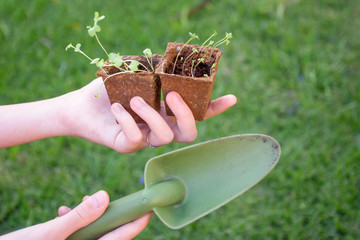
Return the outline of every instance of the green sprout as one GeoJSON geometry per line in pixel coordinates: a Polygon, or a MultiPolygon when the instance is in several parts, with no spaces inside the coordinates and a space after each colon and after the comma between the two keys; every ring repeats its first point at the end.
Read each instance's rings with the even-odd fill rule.
{"type": "Polygon", "coordinates": [[[91,61],[94,61],[80,49],[81,45],[80,43],[77,43],[75,47],[70,43],[65,49],[66,51],[71,48],[73,48],[75,52],[77,52],[81,54],[91,61]]]}
{"type": "Polygon", "coordinates": [[[174,74],[176,65],[176,63],[181,52],[186,45],[188,45],[189,42],[196,38],[199,39],[199,38],[196,34],[189,32],[190,37],[189,39],[182,47],[179,51],[174,62],[174,64],[172,74],[174,74]]]}
{"type": "Polygon", "coordinates": [[[100,68],[104,67],[105,64],[104,59],[96,58],[92,60],[90,64],[95,64],[98,68],[102,69],[100,68]]]}
{"type": "Polygon", "coordinates": [[[191,76],[192,74],[193,76],[192,71],[194,67],[195,61],[197,60],[192,60],[191,71],[191,76]]]}
{"type": "Polygon", "coordinates": [[[109,66],[107,65],[105,65],[104,59],[97,58],[93,59],[92,59],[80,49],[81,45],[80,43],[77,43],[75,47],[70,43],[65,49],[66,51],[71,48],[74,49],[74,52],[77,52],[81,54],[87,58],[89,61],[90,59],[90,64],[94,64],[100,69],[105,66],[109,66]]]}
{"type": "Polygon", "coordinates": [[[109,55],[101,43],[97,35],[98,34],[96,33],[101,31],[101,27],[97,23],[105,18],[105,16],[100,16],[99,18],[99,13],[97,12],[95,12],[94,22],[94,26],[87,26],[88,30],[88,33],[90,37],[95,37],[98,43],[103,50],[109,58],[109,55]]]}
{"type": "Polygon", "coordinates": [[[215,67],[215,63],[213,63],[210,69],[210,76],[212,73],[212,71],[215,67]]]}
{"type": "MultiPolygon", "coordinates": [[[[219,46],[220,45],[225,43],[226,45],[226,46],[230,44],[230,40],[228,40],[232,38],[232,33],[226,33],[224,38],[221,39],[215,43],[214,42],[213,48],[215,48],[219,46]]],[[[213,51],[215,49],[212,49],[210,56],[211,57],[212,57],[213,51]]]]}
{"type": "MultiPolygon", "coordinates": [[[[101,31],[101,27],[97,24],[106,17],[104,16],[100,16],[98,12],[95,12],[94,19],[94,26],[87,26],[89,37],[95,37],[98,43],[102,49],[106,54],[108,58],[107,62],[103,59],[97,58],[92,59],[81,50],[80,51],[81,44],[79,43],[74,47],[71,43],[64,49],[67,50],[70,48],[73,48],[75,52],[79,52],[80,53],[90,60],[90,64],[95,64],[99,68],[114,66],[120,70],[120,72],[133,72],[144,71],[137,68],[141,65],[146,71],[150,71],[145,65],[139,62],[134,60],[130,60],[124,61],[124,60],[119,53],[108,53],[101,43],[97,34],[101,31]]],[[[144,50],[144,53],[153,71],[154,71],[152,60],[152,51],[148,48],[144,50]]],[[[119,74],[118,72],[114,74],[119,74]]]]}
{"type": "Polygon", "coordinates": [[[147,48],[143,51],[143,52],[152,70],[154,71],[153,63],[152,58],[152,53],[151,49],[147,48]]]}
{"type": "MultiPolygon", "coordinates": [[[[181,74],[184,75],[185,67],[187,61],[192,61],[190,72],[190,76],[194,77],[196,70],[200,63],[204,63],[212,58],[214,49],[222,44],[229,44],[232,37],[232,33],[226,33],[224,38],[217,41],[212,40],[217,34],[216,30],[204,41],[200,47],[192,47],[192,51],[189,55],[185,56],[181,56],[180,61],[183,61],[181,74]],[[208,55],[210,50],[204,50],[207,48],[211,48],[211,53],[209,57],[205,58],[206,55],[208,55]]],[[[199,38],[196,34],[189,32],[190,39],[185,43],[183,45],[179,50],[176,57],[174,62],[172,74],[174,74],[177,62],[182,51],[184,47],[188,45],[190,41],[196,38],[199,39],[199,38]]],[[[214,67],[213,65],[210,69],[210,76],[214,67]]],[[[203,74],[204,77],[208,77],[208,74],[203,74]]],[[[212,63],[206,63],[209,65],[212,63]]]]}
{"type": "Polygon", "coordinates": [[[232,33],[226,33],[225,37],[221,39],[213,45],[215,46],[213,47],[216,47],[222,44],[226,43],[226,47],[229,43],[230,44],[229,38],[230,40],[232,37],[232,33]]]}
{"type": "MultiPolygon", "coordinates": [[[[106,74],[107,76],[103,83],[105,83],[107,79],[115,75],[116,75],[128,72],[132,72],[145,71],[139,69],[139,66],[142,66],[146,71],[150,71],[145,65],[138,61],[134,60],[124,60],[119,53],[108,53],[100,41],[97,33],[101,32],[101,27],[97,24],[106,17],[104,16],[100,16],[99,12],[95,12],[94,17],[94,22],[93,26],[87,26],[89,37],[95,37],[99,45],[107,56],[107,60],[100,58],[96,58],[92,59],[80,49],[82,44],[78,43],[74,46],[70,43],[65,49],[67,52],[70,48],[86,57],[90,62],[90,64],[94,64],[106,74]],[[115,67],[121,71],[110,75],[108,75],[108,70],[104,69],[104,67],[115,67]]],[[[147,48],[144,51],[144,53],[153,71],[154,71],[152,60],[152,55],[151,50],[147,48]]],[[[94,96],[98,97],[100,92],[101,88],[100,88],[98,93],[94,96]]]]}
{"type": "Polygon", "coordinates": [[[114,53],[110,53],[109,56],[109,62],[113,64],[115,67],[120,69],[120,68],[124,63],[124,61],[118,52],[117,54],[114,53]]]}
{"type": "Polygon", "coordinates": [[[212,38],[217,35],[217,33],[214,29],[214,33],[205,41],[203,43],[200,47],[199,51],[200,53],[202,49],[209,40],[210,42],[209,43],[207,46],[212,46],[210,45],[214,44],[214,41],[210,41],[212,39],[210,38],[212,38]]]}
{"type": "Polygon", "coordinates": [[[138,71],[138,67],[140,64],[141,63],[135,60],[131,60],[130,65],[129,63],[129,67],[130,71],[134,71],[132,72],[138,71]]]}
{"type": "Polygon", "coordinates": [[[193,62],[191,72],[192,77],[194,77],[195,71],[196,71],[196,67],[201,63],[204,63],[204,59],[205,60],[202,56],[202,58],[197,59],[197,63],[198,64],[194,65],[195,60],[193,60],[193,62]]]}
{"type": "MultiPolygon", "coordinates": [[[[119,53],[111,53],[109,54],[101,43],[97,34],[101,31],[101,27],[97,24],[106,17],[104,16],[100,16],[98,12],[95,12],[94,21],[94,26],[87,26],[88,30],[89,37],[95,37],[98,43],[102,49],[106,54],[108,58],[107,62],[103,59],[97,58],[92,59],[81,50],[80,51],[81,44],[79,43],[74,47],[71,43],[67,46],[65,50],[68,50],[69,48],[73,48],[75,52],[79,52],[80,53],[90,60],[90,64],[95,64],[98,68],[102,69],[104,67],[108,67],[113,66],[117,68],[122,72],[135,72],[140,71],[138,66],[141,65],[148,71],[149,71],[144,65],[137,61],[133,60],[124,61],[119,53]],[[127,63],[130,62],[130,64],[127,63]]],[[[146,52],[147,56],[151,55],[151,51],[149,48],[146,52]]],[[[152,68],[152,64],[150,64],[152,68]]]]}
{"type": "Polygon", "coordinates": [[[192,48],[192,53],[188,55],[185,59],[183,63],[182,70],[182,75],[184,73],[184,69],[186,61],[194,54],[196,53],[200,53],[199,52],[196,48],[192,48]]]}

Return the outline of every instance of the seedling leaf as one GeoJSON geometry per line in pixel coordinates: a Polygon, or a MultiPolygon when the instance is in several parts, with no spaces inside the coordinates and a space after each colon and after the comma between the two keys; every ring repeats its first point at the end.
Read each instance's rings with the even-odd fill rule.
{"type": "Polygon", "coordinates": [[[65,49],[65,51],[66,51],[71,48],[75,48],[71,43],[68,45],[67,46],[65,49]]]}
{"type": "Polygon", "coordinates": [[[104,19],[106,17],[104,15],[99,17],[99,13],[97,12],[95,12],[94,22],[95,24],[93,25],[95,25],[100,21],[104,19]]]}
{"type": "Polygon", "coordinates": [[[81,52],[80,48],[81,46],[81,44],[79,43],[77,43],[74,50],[76,52],[81,52]]]}
{"type": "Polygon", "coordinates": [[[176,63],[180,54],[182,50],[189,42],[195,38],[199,39],[199,38],[196,34],[189,32],[190,38],[180,49],[176,57],[174,62],[172,74],[174,74],[176,65],[176,63]]]}
{"type": "Polygon", "coordinates": [[[140,63],[141,62],[135,61],[137,60],[132,60],[130,64],[129,65],[129,69],[133,72],[135,72],[139,70],[138,67],[140,63]]]}
{"type": "Polygon", "coordinates": [[[110,53],[109,56],[109,60],[115,67],[120,68],[120,67],[124,62],[119,53],[115,54],[116,53],[110,53]]]}
{"type": "Polygon", "coordinates": [[[102,68],[103,68],[105,64],[104,59],[101,59],[101,60],[97,62],[96,66],[101,69],[102,68]]]}
{"type": "Polygon", "coordinates": [[[192,39],[196,38],[199,39],[199,37],[194,33],[189,32],[189,34],[191,38],[192,39]]]}
{"type": "Polygon", "coordinates": [[[97,65],[100,59],[101,58],[96,58],[92,60],[90,64],[96,64],[97,65]]]}
{"type": "Polygon", "coordinates": [[[147,48],[143,51],[143,52],[153,72],[154,70],[152,58],[152,53],[151,49],[147,48]]]}
{"type": "Polygon", "coordinates": [[[98,26],[98,22],[104,19],[106,17],[104,16],[100,16],[99,18],[99,13],[97,12],[95,12],[94,21],[94,26],[88,26],[86,27],[90,30],[88,30],[88,34],[92,37],[93,37],[97,34],[96,33],[101,31],[101,29],[99,25],[98,26]]]}
{"type": "Polygon", "coordinates": [[[100,26],[96,25],[92,27],[90,26],[86,27],[88,28],[88,34],[92,37],[94,37],[96,33],[96,32],[100,32],[101,30],[100,26]]]}
{"type": "Polygon", "coordinates": [[[151,49],[147,48],[143,51],[143,52],[146,57],[151,59],[152,58],[152,54],[151,49]]]}

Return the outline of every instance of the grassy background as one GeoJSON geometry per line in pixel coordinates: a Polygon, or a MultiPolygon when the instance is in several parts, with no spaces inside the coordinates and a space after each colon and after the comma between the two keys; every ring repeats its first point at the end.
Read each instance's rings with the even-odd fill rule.
{"type": "MultiPolygon", "coordinates": [[[[163,53],[168,41],[186,42],[189,32],[196,32],[203,40],[215,30],[220,33],[232,32],[234,37],[230,46],[225,48],[212,98],[233,92],[238,98],[238,104],[223,114],[198,124],[199,133],[196,142],[241,133],[263,133],[275,137],[282,145],[282,156],[279,164],[268,177],[250,191],[219,210],[178,231],[167,229],[155,216],[138,239],[360,239],[360,83],[359,79],[360,37],[360,2],[355,0],[271,0],[241,1],[235,0],[213,1],[197,14],[187,17],[185,13],[199,1],[154,1],[126,0],[122,1],[36,0],[29,2],[17,0],[0,0],[0,105],[38,100],[57,96],[81,87],[94,78],[95,69],[82,56],[63,50],[69,42],[80,42],[91,57],[102,54],[94,39],[87,37],[86,26],[92,24],[93,14],[96,10],[107,17],[101,24],[103,30],[100,36],[107,49],[126,54],[142,54],[143,49],[150,47],[154,53],[163,53]]],[[[115,199],[143,188],[138,180],[142,175],[145,162],[153,156],[183,147],[189,144],[173,143],[156,150],[145,149],[133,154],[121,154],[78,138],[58,137],[0,150],[0,234],[51,219],[56,216],[57,209],[62,203],[73,207],[85,195],[104,188],[115,199]]]]}

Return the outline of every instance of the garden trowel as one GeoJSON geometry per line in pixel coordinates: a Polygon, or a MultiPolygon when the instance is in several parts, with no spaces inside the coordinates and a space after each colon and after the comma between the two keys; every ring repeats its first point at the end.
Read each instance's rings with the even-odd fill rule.
{"type": "Polygon", "coordinates": [[[179,229],[191,223],[217,209],[240,195],[263,179],[274,167],[279,159],[281,150],[278,142],[270,136],[255,134],[248,134],[225,137],[197,144],[152,158],[146,164],[144,177],[145,189],[110,203],[104,214],[94,222],[71,235],[68,239],[95,239],[114,229],[147,213],[153,211],[165,225],[172,229],[179,229]]]}

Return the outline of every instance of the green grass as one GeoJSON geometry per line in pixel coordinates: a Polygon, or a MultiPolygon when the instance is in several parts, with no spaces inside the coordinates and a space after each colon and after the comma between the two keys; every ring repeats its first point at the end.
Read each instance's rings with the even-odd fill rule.
{"type": "MultiPolygon", "coordinates": [[[[238,97],[238,104],[223,114],[198,124],[199,133],[196,142],[241,133],[261,133],[273,136],[282,144],[282,155],[278,166],[262,182],[239,198],[213,213],[178,231],[169,230],[154,216],[149,225],[140,235],[140,239],[360,239],[360,80],[360,3],[355,0],[326,0],[310,1],[302,0],[214,1],[204,9],[191,17],[174,18],[200,1],[108,1],[104,2],[58,1],[35,0],[23,5],[22,1],[2,0],[0,4],[0,104],[7,104],[31,101],[53,97],[81,87],[94,78],[95,68],[79,55],[63,50],[69,42],[81,42],[85,51],[93,56],[101,54],[96,42],[87,36],[86,26],[91,24],[95,9],[107,17],[101,24],[103,30],[100,35],[105,48],[125,54],[141,54],[147,46],[155,53],[163,53],[168,41],[186,42],[189,32],[196,32],[203,40],[215,30],[219,33],[232,32],[234,37],[230,46],[224,49],[213,94],[214,98],[231,92],[238,97]]],[[[133,154],[125,155],[80,139],[69,137],[58,137],[0,150],[0,234],[51,219],[56,216],[58,207],[62,204],[73,206],[85,195],[104,188],[115,199],[143,188],[138,179],[142,176],[144,165],[149,158],[190,144],[172,143],[157,150],[145,149],[133,154]]]]}

